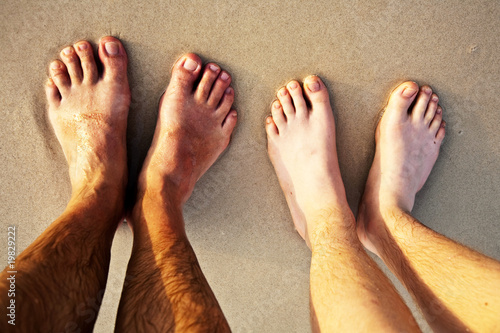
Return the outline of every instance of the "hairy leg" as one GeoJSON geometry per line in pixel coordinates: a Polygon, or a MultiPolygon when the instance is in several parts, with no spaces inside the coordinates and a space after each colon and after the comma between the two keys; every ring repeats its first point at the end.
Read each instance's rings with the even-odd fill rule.
{"type": "Polygon", "coordinates": [[[410,215],[416,194],[425,183],[438,156],[441,143],[445,135],[445,125],[442,119],[442,109],[438,105],[438,98],[427,85],[420,88],[413,82],[405,82],[394,90],[376,132],[376,153],[360,206],[358,218],[358,236],[365,246],[380,257],[405,285],[416,300],[432,328],[440,332],[476,331],[481,332],[492,332],[500,329],[500,263],[453,241],[427,228],[410,215]]]}
{"type": "MultiPolygon", "coordinates": [[[[82,41],[61,51],[61,60],[54,60],[50,66],[51,77],[48,81],[46,89],[49,107],[49,118],[68,162],[72,187],[72,196],[64,213],[40,236],[16,258],[16,331],[29,332],[92,331],[102,298],[107,276],[112,238],[122,214],[123,198],[126,181],[126,159],[125,134],[130,95],[126,72],[127,56],[121,43],[113,37],[103,37],[99,44],[99,57],[105,69],[101,76],[98,72],[90,43],[82,41]]],[[[9,275],[5,269],[0,275],[0,297],[1,307],[7,306],[6,279],[9,275]]],[[[1,320],[0,331],[6,331],[5,320],[1,320]]]]}
{"type": "Polygon", "coordinates": [[[231,78],[227,72],[221,70],[216,64],[210,63],[202,67],[200,58],[193,54],[187,54],[179,59],[174,66],[171,81],[161,101],[155,136],[139,178],[138,187],[138,198],[131,216],[131,221],[134,233],[134,245],[127,273],[130,278],[123,292],[117,319],[117,331],[163,332],[168,331],[229,331],[228,325],[216,299],[205,278],[185,234],[182,207],[192,192],[195,184],[228,145],[236,120],[236,111],[230,109],[234,99],[234,91],[230,86],[231,78]]]}
{"type": "Polygon", "coordinates": [[[355,219],[348,205],[337,159],[335,135],[335,124],[326,87],[318,77],[312,76],[305,79],[304,92],[297,81],[292,81],[278,91],[278,99],[272,105],[272,117],[268,117],[266,123],[269,156],[276,170],[280,184],[285,195],[296,228],[312,250],[312,257],[310,275],[310,301],[313,331],[337,331],[353,332],[370,331],[419,331],[410,312],[388,279],[364,250],[356,235],[355,219]],[[311,108],[307,106],[306,99],[310,102],[311,108]]]}

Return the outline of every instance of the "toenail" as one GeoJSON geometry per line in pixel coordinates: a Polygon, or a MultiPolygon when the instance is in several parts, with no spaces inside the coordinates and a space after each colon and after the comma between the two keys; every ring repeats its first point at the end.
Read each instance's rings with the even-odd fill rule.
{"type": "Polygon", "coordinates": [[[280,103],[277,101],[276,100],[273,104],[273,106],[275,109],[279,109],[280,107],[280,103]]]}
{"type": "Polygon", "coordinates": [[[433,91],[428,87],[426,86],[422,88],[422,90],[425,94],[429,94],[433,91]]]}
{"type": "Polygon", "coordinates": [[[229,75],[227,73],[223,72],[220,77],[221,77],[222,80],[227,81],[229,79],[229,75]]]}
{"type": "Polygon", "coordinates": [[[273,121],[272,120],[271,117],[267,117],[266,119],[266,123],[269,124],[273,121]]]}
{"type": "Polygon", "coordinates": [[[229,87],[225,90],[225,94],[231,94],[232,93],[232,89],[233,88],[229,87]]]}
{"type": "Polygon", "coordinates": [[[117,55],[119,51],[119,48],[117,43],[115,42],[106,42],[104,46],[105,46],[106,52],[110,55],[117,55]]]}
{"type": "Polygon", "coordinates": [[[434,95],[432,98],[432,100],[433,102],[437,102],[438,101],[438,97],[434,95]]]}
{"type": "Polygon", "coordinates": [[[411,87],[406,87],[403,91],[403,95],[406,97],[412,97],[417,91],[417,90],[411,87]]]}
{"type": "Polygon", "coordinates": [[[307,87],[311,92],[315,92],[319,90],[320,86],[318,81],[316,79],[312,79],[311,81],[307,83],[307,87]]]}
{"type": "Polygon", "coordinates": [[[286,96],[287,94],[287,90],[286,89],[282,89],[280,92],[281,97],[282,96],[286,96]]]}
{"type": "Polygon", "coordinates": [[[437,114],[441,114],[442,113],[442,109],[440,108],[438,108],[436,112],[437,114]]]}
{"type": "Polygon", "coordinates": [[[198,63],[195,61],[187,57],[183,65],[184,68],[190,71],[195,71],[198,67],[198,63]]]}
{"type": "Polygon", "coordinates": [[[56,61],[52,63],[51,66],[52,69],[60,69],[62,67],[60,63],[57,61],[56,61]]]}
{"type": "Polygon", "coordinates": [[[77,45],[77,47],[79,51],[83,51],[87,49],[88,47],[89,46],[85,43],[81,43],[77,45]]]}
{"type": "Polygon", "coordinates": [[[298,86],[299,85],[295,82],[291,82],[290,84],[289,82],[289,87],[292,89],[296,89],[298,86]]]}
{"type": "Polygon", "coordinates": [[[66,55],[70,55],[73,51],[74,50],[70,47],[66,47],[68,48],[63,49],[63,53],[66,55]]]}
{"type": "Polygon", "coordinates": [[[209,66],[210,70],[214,71],[212,72],[217,72],[219,68],[217,68],[219,67],[213,64],[210,64],[209,66]]]}

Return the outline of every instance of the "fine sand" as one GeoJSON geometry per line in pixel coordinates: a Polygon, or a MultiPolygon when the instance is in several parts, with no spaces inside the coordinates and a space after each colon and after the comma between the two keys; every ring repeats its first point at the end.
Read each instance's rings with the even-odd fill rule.
{"type": "MultiPolygon", "coordinates": [[[[447,126],[447,134],[440,156],[429,180],[417,197],[414,215],[432,229],[500,260],[500,208],[498,204],[500,189],[500,114],[497,109],[500,104],[500,1],[418,1],[406,2],[391,0],[361,1],[120,1],[81,1],[58,0],[47,2],[3,0],[0,9],[0,137],[1,229],[0,265],[6,266],[7,225],[16,225],[18,254],[28,246],[63,210],[70,194],[69,180],[63,155],[51,129],[47,126],[43,85],[47,77],[47,65],[64,46],[85,38],[95,43],[103,35],[114,35],[123,41],[130,58],[129,74],[132,96],[128,132],[128,142],[131,178],[137,173],[152,138],[156,119],[158,100],[170,77],[170,66],[184,52],[195,52],[205,60],[215,61],[232,74],[240,120],[230,147],[200,181],[184,210],[187,231],[202,268],[234,332],[309,332],[308,286],[309,250],[295,231],[285,201],[266,153],[264,122],[276,90],[290,79],[302,79],[308,74],[319,74],[330,89],[337,126],[339,158],[350,206],[356,211],[374,150],[373,134],[378,114],[394,85],[408,79],[431,85],[439,95],[447,126]]],[[[114,242],[108,287],[94,332],[112,332],[132,240],[130,229],[124,225],[119,228],[114,242]]],[[[424,331],[429,331],[414,305],[410,304],[424,331]]],[[[408,302],[410,297],[397,282],[397,287],[408,302]]]]}

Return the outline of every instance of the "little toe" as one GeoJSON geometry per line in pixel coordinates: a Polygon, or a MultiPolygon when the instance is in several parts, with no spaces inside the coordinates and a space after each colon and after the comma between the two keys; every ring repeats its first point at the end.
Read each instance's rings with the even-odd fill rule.
{"type": "Polygon", "coordinates": [[[231,82],[231,77],[226,71],[222,71],[218,77],[213,85],[213,87],[208,98],[207,103],[210,107],[216,107],[220,102],[222,97],[229,86],[231,82]]]}
{"type": "Polygon", "coordinates": [[[279,100],[275,100],[272,105],[272,111],[271,109],[273,123],[274,123],[278,130],[279,131],[283,131],[283,130],[286,125],[286,120],[284,112],[281,104],[279,100]]]}
{"type": "Polygon", "coordinates": [[[82,71],[82,81],[89,83],[95,83],[98,78],[98,72],[96,64],[94,57],[93,49],[91,45],[88,41],[82,41],[75,43],[74,48],[79,58],[82,71]]]}
{"type": "Polygon", "coordinates": [[[269,138],[272,138],[278,135],[279,133],[279,131],[275,122],[273,119],[274,118],[269,116],[266,118],[266,122],[265,129],[266,127],[266,132],[269,138]]]}
{"type": "Polygon", "coordinates": [[[51,78],[50,77],[47,81],[45,88],[47,99],[50,105],[55,105],[55,106],[59,105],[61,98],[59,91],[55,84],[51,78]]]}
{"type": "Polygon", "coordinates": [[[60,55],[62,60],[65,64],[72,84],[78,84],[82,81],[83,75],[82,70],[78,56],[72,46],[68,46],[61,51],[60,55]]]}
{"type": "Polygon", "coordinates": [[[231,110],[226,116],[222,125],[222,128],[224,133],[228,138],[227,144],[229,144],[230,135],[231,135],[236,125],[237,121],[237,113],[235,110],[231,110]]]}
{"type": "Polygon", "coordinates": [[[284,87],[278,91],[277,96],[280,103],[282,107],[288,121],[294,119],[295,115],[295,109],[290,95],[288,91],[285,87],[284,87]]]}
{"type": "Polygon", "coordinates": [[[307,77],[304,81],[304,91],[307,97],[311,103],[312,111],[313,113],[322,112],[326,112],[331,114],[331,109],[328,91],[324,84],[318,76],[313,75],[307,77]]]}
{"type": "Polygon", "coordinates": [[[220,67],[214,63],[210,63],[205,66],[204,71],[195,93],[195,97],[199,100],[205,102],[208,98],[212,89],[214,83],[217,78],[220,71],[220,67]]]}
{"type": "Polygon", "coordinates": [[[303,93],[299,83],[297,81],[293,80],[287,84],[287,88],[291,97],[292,97],[293,103],[295,107],[295,112],[297,116],[303,117],[307,116],[308,112],[307,105],[305,101],[303,93]]]}
{"type": "Polygon", "coordinates": [[[102,37],[99,43],[99,56],[104,68],[103,75],[103,80],[111,80],[121,82],[127,81],[127,55],[125,50],[122,44],[119,40],[115,38],[110,36],[102,37]]]}
{"type": "Polygon", "coordinates": [[[407,119],[408,115],[408,111],[417,94],[418,90],[418,86],[415,82],[407,81],[398,86],[391,94],[388,104],[384,113],[384,116],[395,117],[402,120],[407,119]]]}
{"type": "Polygon", "coordinates": [[[432,134],[435,135],[436,135],[441,126],[443,118],[442,115],[442,108],[439,106],[438,106],[434,117],[430,124],[430,126],[429,128],[432,134]]]}
{"type": "Polygon", "coordinates": [[[420,89],[419,93],[418,93],[416,101],[411,112],[412,117],[415,121],[422,122],[432,96],[432,89],[428,86],[422,86],[420,89]]]}
{"type": "Polygon", "coordinates": [[[172,76],[171,80],[169,84],[169,89],[173,89],[175,91],[179,91],[183,95],[187,95],[193,93],[194,89],[193,90],[194,84],[200,73],[201,69],[201,59],[195,54],[190,53],[181,57],[174,65],[172,71],[172,76]]]}
{"type": "Polygon", "coordinates": [[[435,115],[437,110],[439,99],[437,95],[436,94],[432,94],[431,98],[428,104],[427,109],[425,113],[424,120],[425,124],[429,125],[434,118],[435,115]]]}
{"type": "Polygon", "coordinates": [[[50,67],[50,71],[51,77],[56,86],[60,93],[63,99],[67,93],[68,95],[71,85],[70,78],[66,67],[64,63],[60,60],[56,60],[51,63],[50,67]]]}
{"type": "Polygon", "coordinates": [[[441,143],[443,140],[444,139],[446,130],[445,131],[446,123],[445,121],[442,121],[440,125],[440,127],[436,135],[437,143],[441,144],[441,143]]]}
{"type": "Polygon", "coordinates": [[[224,93],[224,94],[216,110],[216,113],[224,119],[227,114],[231,108],[232,105],[234,101],[234,92],[233,88],[229,87],[228,87],[224,93]]]}

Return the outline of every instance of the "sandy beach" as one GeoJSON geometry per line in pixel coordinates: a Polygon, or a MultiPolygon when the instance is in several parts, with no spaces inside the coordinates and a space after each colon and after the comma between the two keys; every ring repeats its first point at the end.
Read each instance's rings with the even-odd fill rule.
{"type": "MultiPolygon", "coordinates": [[[[0,222],[1,232],[0,263],[3,268],[7,261],[7,226],[16,226],[18,254],[28,246],[64,209],[70,195],[70,185],[65,158],[46,117],[46,102],[43,88],[50,60],[56,58],[63,47],[85,38],[96,45],[101,36],[113,35],[123,42],[129,57],[129,78],[132,96],[127,135],[130,180],[135,178],[153,137],[159,98],[168,83],[173,62],[185,52],[196,52],[205,62],[213,61],[232,74],[239,120],[229,148],[199,182],[185,207],[186,230],[201,266],[234,332],[309,332],[309,275],[310,251],[294,229],[290,214],[267,154],[264,121],[277,90],[290,79],[301,80],[309,74],[319,74],[329,89],[337,126],[337,140],[340,165],[349,203],[355,214],[374,153],[374,132],[379,112],[384,106],[391,90],[404,79],[430,85],[439,96],[447,126],[447,134],[438,160],[425,186],[418,194],[413,214],[428,227],[496,259],[500,260],[500,132],[498,128],[500,121],[500,1],[418,1],[406,2],[390,0],[362,1],[130,1],[58,0],[46,2],[4,0],[0,6],[0,127],[0,222]]],[[[118,230],[114,241],[108,286],[94,332],[112,332],[132,244],[132,232],[124,223],[118,230]]],[[[431,332],[408,294],[381,261],[377,260],[408,303],[424,332],[431,332]]]]}

